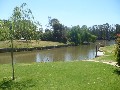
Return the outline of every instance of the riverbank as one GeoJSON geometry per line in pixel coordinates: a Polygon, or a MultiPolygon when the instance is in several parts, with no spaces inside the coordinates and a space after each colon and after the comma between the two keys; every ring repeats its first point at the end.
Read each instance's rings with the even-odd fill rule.
{"type": "MultiPolygon", "coordinates": [[[[14,40],[14,46],[13,50],[14,52],[27,51],[40,50],[49,49],[56,48],[65,47],[72,46],[70,44],[66,44],[57,42],[45,41],[41,41],[37,40],[39,41],[33,40],[29,41],[19,40],[14,40]]],[[[10,45],[10,41],[0,41],[0,53],[9,52],[11,51],[10,45]]]]}
{"type": "Polygon", "coordinates": [[[110,62],[114,61],[113,62],[117,61],[115,59],[115,51],[116,45],[109,45],[111,46],[100,47],[100,50],[103,51],[104,55],[103,55],[99,57],[94,58],[93,60],[101,61],[105,62],[104,61],[110,62]]]}
{"type": "Polygon", "coordinates": [[[113,58],[114,53],[115,45],[111,45],[113,46],[108,46],[100,48],[100,49],[104,51],[105,55],[95,58],[95,60],[93,60],[97,62],[80,61],[64,62],[56,62],[42,63],[20,64],[15,64],[15,81],[12,81],[11,78],[12,69],[10,64],[0,64],[0,88],[1,90],[5,89],[12,90],[27,90],[25,89],[32,90],[58,90],[56,89],[63,90],[67,90],[65,89],[72,90],[114,90],[118,90],[120,89],[119,84],[120,86],[120,77],[119,79],[120,72],[120,68],[113,66],[110,65],[105,63],[100,63],[104,61],[110,62],[108,61],[115,61],[115,59],[110,59],[111,56],[113,58]]]}
{"type": "Polygon", "coordinates": [[[107,64],[118,67],[120,67],[120,66],[118,66],[115,58],[115,53],[116,45],[109,45],[111,46],[100,47],[100,52],[101,50],[103,54],[104,52],[104,54],[97,57],[92,60],[84,60],[82,61],[87,61],[98,62],[107,64]]]}
{"type": "MultiPolygon", "coordinates": [[[[21,40],[15,40],[13,41],[14,47],[15,48],[28,48],[39,47],[50,46],[61,45],[65,45],[62,43],[49,41],[44,41],[36,40],[38,41],[34,40],[29,41],[21,40]]],[[[10,48],[11,43],[8,39],[7,41],[0,41],[0,48],[10,48]]]]}
{"type": "Polygon", "coordinates": [[[10,64],[6,64],[0,65],[0,89],[23,90],[58,90],[56,89],[63,90],[67,90],[65,89],[72,90],[113,90],[119,90],[120,88],[119,86],[120,84],[119,72],[117,67],[112,67],[114,66],[104,64],[102,63],[82,61],[75,61],[73,62],[59,62],[45,63],[41,63],[23,64],[15,64],[15,81],[12,81],[10,80],[12,71],[11,70],[11,66],[10,64]]]}

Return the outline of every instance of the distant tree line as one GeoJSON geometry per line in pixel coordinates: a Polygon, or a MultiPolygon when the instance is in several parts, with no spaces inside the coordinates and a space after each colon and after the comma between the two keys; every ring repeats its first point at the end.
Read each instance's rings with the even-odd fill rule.
{"type": "Polygon", "coordinates": [[[85,42],[95,42],[97,38],[97,40],[111,40],[116,38],[116,34],[119,33],[120,33],[120,26],[119,24],[113,25],[109,25],[108,23],[101,25],[93,25],[92,27],[88,27],[85,25],[84,25],[80,27],[79,25],[70,27],[68,27],[62,24],[58,19],[54,18],[48,17],[48,24],[45,26],[47,26],[45,30],[43,30],[42,26],[39,22],[35,20],[31,10],[25,7],[26,5],[25,3],[20,6],[21,7],[16,7],[14,8],[12,16],[8,19],[10,20],[0,20],[0,41],[9,40],[10,40],[10,29],[12,24],[14,26],[12,27],[14,32],[12,33],[14,34],[13,36],[15,40],[25,39],[26,41],[29,40],[38,40],[53,41],[65,43],[71,43],[77,45],[81,44],[85,42]]]}
{"type": "Polygon", "coordinates": [[[120,25],[119,24],[113,25],[109,25],[107,22],[106,24],[100,25],[95,25],[89,28],[89,29],[91,33],[91,34],[96,35],[98,40],[108,40],[115,39],[116,38],[116,34],[120,33],[120,25]]]}
{"type": "Polygon", "coordinates": [[[69,42],[76,45],[83,44],[85,42],[95,42],[97,40],[112,40],[116,38],[116,34],[119,33],[120,33],[120,26],[119,24],[113,25],[109,25],[108,23],[101,25],[93,25],[92,27],[88,27],[85,25],[84,24],[81,28],[79,25],[70,27],[64,26],[66,25],[61,24],[59,20],[55,18],[48,17],[48,21],[49,21],[44,33],[42,32],[40,39],[42,40],[49,41],[54,41],[66,43],[69,42]]]}

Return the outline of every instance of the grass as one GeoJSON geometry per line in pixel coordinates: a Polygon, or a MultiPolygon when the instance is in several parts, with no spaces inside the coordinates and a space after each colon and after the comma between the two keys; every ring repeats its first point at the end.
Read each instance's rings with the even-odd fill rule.
{"type": "MultiPolygon", "coordinates": [[[[28,41],[28,45],[26,41],[22,40],[14,40],[13,44],[14,42],[14,47],[17,48],[23,48],[30,47],[28,48],[37,47],[49,46],[62,45],[64,44],[62,43],[49,41],[43,41],[37,40],[39,41],[34,40],[28,41]]],[[[10,48],[10,41],[0,41],[0,48],[10,48]]]]}
{"type": "MultiPolygon", "coordinates": [[[[76,61],[72,62],[60,62],[44,63],[40,63],[22,64],[15,64],[15,78],[17,78],[13,81],[11,80],[12,72],[11,65],[9,64],[4,64],[0,65],[0,90],[67,90],[65,89],[72,90],[120,90],[120,86],[119,88],[120,82],[120,68],[105,64],[101,62],[95,62],[79,61],[76,61]]],[[[101,47],[100,49],[104,51],[105,55],[100,57],[95,58],[95,60],[110,61],[115,61],[114,51],[115,49],[115,45],[113,45],[111,46],[101,47]]]]}
{"type": "Polygon", "coordinates": [[[119,72],[117,67],[115,67],[101,63],[95,62],[79,61],[75,61],[73,62],[61,62],[45,63],[41,63],[23,64],[15,64],[15,76],[16,80],[15,81],[11,81],[10,79],[11,73],[11,65],[7,64],[0,65],[0,89],[3,90],[67,90],[65,89],[70,90],[120,90],[120,86],[119,88],[120,82],[120,72],[119,72]]]}
{"type": "Polygon", "coordinates": [[[101,49],[104,53],[104,55],[96,58],[94,60],[107,61],[116,61],[115,58],[115,53],[116,45],[109,45],[111,46],[100,47],[100,51],[101,49]]]}

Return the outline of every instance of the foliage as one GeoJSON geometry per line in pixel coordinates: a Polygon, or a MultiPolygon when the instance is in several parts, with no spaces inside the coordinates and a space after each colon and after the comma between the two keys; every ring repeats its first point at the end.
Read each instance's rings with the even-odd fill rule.
{"type": "Polygon", "coordinates": [[[53,41],[53,32],[51,30],[47,29],[46,28],[45,33],[42,33],[41,40],[46,41],[53,41]]]}
{"type": "Polygon", "coordinates": [[[0,20],[0,41],[8,40],[9,38],[9,28],[10,22],[7,20],[0,20]]]}
{"type": "Polygon", "coordinates": [[[116,26],[114,25],[109,25],[107,22],[106,24],[100,25],[95,25],[89,28],[89,30],[91,33],[92,34],[98,37],[96,38],[99,40],[108,40],[115,39],[116,30],[117,30],[116,26]]]}
{"type": "Polygon", "coordinates": [[[67,33],[64,25],[61,24],[58,19],[54,18],[52,19],[50,16],[49,19],[49,25],[52,27],[53,31],[53,39],[52,37],[53,41],[62,42],[66,43],[67,41],[66,33],[67,33]]]}
{"type": "Polygon", "coordinates": [[[92,35],[90,35],[90,41],[94,43],[96,41],[97,37],[98,36],[92,35]]]}
{"type": "Polygon", "coordinates": [[[68,38],[70,42],[74,43],[76,45],[80,45],[82,43],[83,44],[85,42],[89,43],[90,42],[95,42],[96,40],[96,36],[91,34],[90,33],[86,25],[83,25],[80,29],[80,27],[78,24],[77,26],[73,26],[69,32],[68,38]]]}
{"type": "Polygon", "coordinates": [[[81,41],[81,37],[80,33],[81,35],[80,28],[79,26],[74,26],[74,28],[73,26],[69,32],[69,37],[68,37],[70,42],[71,42],[76,45],[79,45],[81,41]]]}
{"type": "Polygon", "coordinates": [[[116,34],[120,33],[120,25],[118,24],[115,25],[116,29],[116,34]]]}
{"type": "Polygon", "coordinates": [[[117,44],[115,53],[116,57],[117,64],[120,66],[120,37],[118,37],[117,40],[117,44]]]}
{"type": "Polygon", "coordinates": [[[34,19],[34,17],[31,10],[27,8],[26,9],[26,5],[28,4],[24,3],[19,7],[15,7],[13,11],[12,18],[11,16],[10,21],[13,21],[14,25],[13,23],[14,27],[14,34],[15,32],[14,37],[15,39],[19,39],[24,38],[26,40],[30,40],[35,38],[35,35],[36,37],[39,36],[35,34],[39,34],[40,33],[36,33],[37,27],[37,25],[40,25],[38,21],[37,23],[34,19]]]}

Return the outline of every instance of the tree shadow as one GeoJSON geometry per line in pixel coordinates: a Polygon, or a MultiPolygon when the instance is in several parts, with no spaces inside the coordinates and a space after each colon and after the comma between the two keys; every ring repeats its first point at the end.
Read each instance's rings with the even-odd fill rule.
{"type": "Polygon", "coordinates": [[[120,75],[120,69],[115,69],[114,72],[115,74],[120,75]]]}
{"type": "Polygon", "coordinates": [[[4,81],[0,82],[0,89],[5,90],[6,89],[11,90],[11,87],[13,83],[12,80],[2,80],[4,81]]]}
{"type": "Polygon", "coordinates": [[[0,82],[0,89],[5,90],[14,90],[12,89],[17,90],[15,89],[20,90],[27,89],[28,88],[36,86],[35,85],[35,84],[32,79],[28,79],[30,80],[21,81],[17,82],[12,80],[4,80],[0,82]]]}

